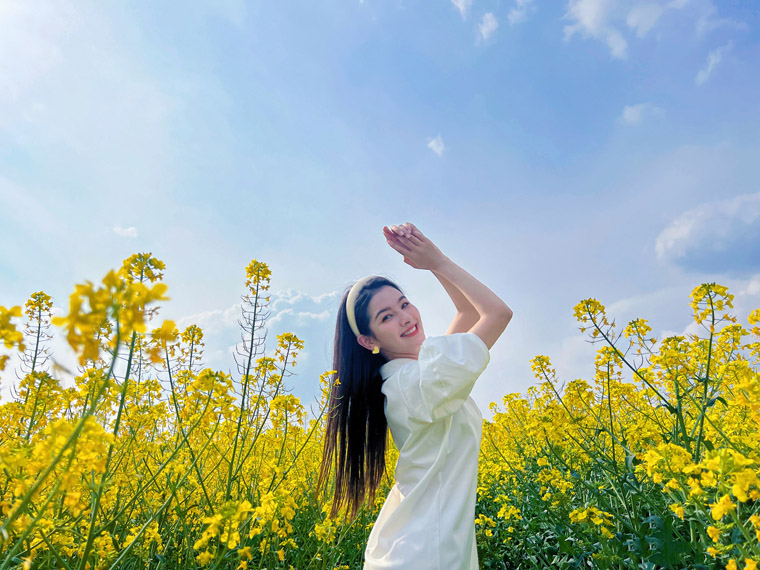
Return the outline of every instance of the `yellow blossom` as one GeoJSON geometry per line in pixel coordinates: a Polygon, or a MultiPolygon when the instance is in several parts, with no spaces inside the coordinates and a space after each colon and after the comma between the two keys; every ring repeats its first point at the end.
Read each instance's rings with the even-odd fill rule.
{"type": "Polygon", "coordinates": [[[716,503],[709,505],[711,508],[711,514],[714,520],[719,520],[726,514],[732,510],[736,508],[736,506],[730,499],[729,495],[723,495],[720,500],[716,503]]]}

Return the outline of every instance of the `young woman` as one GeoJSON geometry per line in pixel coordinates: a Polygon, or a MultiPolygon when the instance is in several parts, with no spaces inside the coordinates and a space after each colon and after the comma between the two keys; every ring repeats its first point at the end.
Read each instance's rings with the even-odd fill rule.
{"type": "Polygon", "coordinates": [[[382,228],[388,245],[403,255],[405,262],[415,268],[434,272],[458,310],[445,336],[426,337],[419,311],[393,282],[378,276],[368,276],[355,283],[343,297],[338,312],[333,366],[337,372],[331,391],[320,487],[334,465],[336,474],[333,515],[345,504],[354,516],[367,498],[371,500],[384,472],[388,428],[399,451],[394,484],[371,531],[365,553],[364,569],[445,570],[477,570],[478,564],[474,525],[478,460],[482,423],[482,414],[468,393],[490,359],[489,351],[512,318],[512,310],[488,288],[448,258],[411,223],[382,228]]]}

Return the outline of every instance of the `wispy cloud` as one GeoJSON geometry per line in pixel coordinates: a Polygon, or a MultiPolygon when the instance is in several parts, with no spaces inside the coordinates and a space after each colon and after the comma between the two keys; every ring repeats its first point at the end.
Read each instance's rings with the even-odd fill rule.
{"type": "Polygon", "coordinates": [[[627,25],[635,31],[638,37],[644,37],[654,26],[663,14],[663,9],[660,5],[653,3],[636,4],[628,14],[626,20],[627,25]]]}
{"type": "Polygon", "coordinates": [[[695,83],[698,85],[704,84],[710,77],[716,68],[721,62],[726,52],[730,49],[732,44],[730,43],[710,51],[707,58],[705,65],[698,73],[695,79],[695,83]]]}
{"type": "MultiPolygon", "coordinates": [[[[638,38],[644,38],[660,22],[667,11],[684,9],[689,4],[689,0],[672,0],[668,2],[661,0],[638,1],[632,0],[568,0],[565,18],[572,22],[564,27],[565,41],[577,33],[586,38],[591,38],[604,42],[608,47],[613,58],[624,59],[628,56],[628,43],[623,33],[627,29],[635,33],[638,38]]],[[[709,10],[705,13],[713,14],[716,9],[709,3],[709,10]]]]}
{"type": "Polygon", "coordinates": [[[428,143],[427,145],[434,153],[440,157],[444,153],[445,147],[440,135],[436,136],[438,137],[428,139],[428,143]]]}
{"type": "Polygon", "coordinates": [[[721,202],[704,204],[684,212],[675,218],[658,236],[655,243],[655,251],[658,259],[676,264],[692,270],[711,272],[729,271],[734,272],[757,271],[757,261],[760,257],[760,193],[741,195],[721,202]]]}
{"type": "Polygon", "coordinates": [[[648,102],[625,106],[619,118],[622,123],[629,125],[639,125],[645,118],[664,114],[663,113],[663,109],[648,102]]]}
{"type": "Polygon", "coordinates": [[[580,33],[582,37],[599,39],[607,44],[613,58],[622,59],[627,58],[627,42],[618,29],[611,25],[609,21],[613,5],[611,0],[569,0],[567,11],[564,17],[573,23],[564,27],[565,41],[569,40],[575,33],[580,33]]]}
{"type": "Polygon", "coordinates": [[[138,238],[138,230],[132,226],[125,228],[117,225],[112,228],[113,232],[118,235],[122,237],[129,238],[138,238]]]}
{"type": "Polygon", "coordinates": [[[508,13],[507,16],[509,23],[513,25],[521,22],[525,20],[533,5],[533,0],[515,0],[515,3],[508,13]]]}
{"type": "Polygon", "coordinates": [[[472,0],[451,0],[452,4],[458,9],[463,19],[466,19],[469,13],[470,9],[472,5],[472,0]]]}
{"type": "Polygon", "coordinates": [[[479,25],[479,37],[485,41],[489,39],[498,28],[499,24],[495,16],[490,11],[484,15],[480,24],[479,25]]]}

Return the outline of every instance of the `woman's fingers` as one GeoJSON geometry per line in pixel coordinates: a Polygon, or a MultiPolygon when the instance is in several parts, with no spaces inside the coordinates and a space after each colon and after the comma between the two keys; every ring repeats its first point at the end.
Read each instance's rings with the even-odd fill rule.
{"type": "Polygon", "coordinates": [[[383,236],[384,234],[386,240],[393,241],[398,241],[399,237],[399,236],[394,233],[388,226],[384,226],[383,229],[383,236]]]}
{"type": "Polygon", "coordinates": [[[425,237],[419,229],[410,222],[399,225],[385,226],[383,227],[383,231],[386,235],[391,234],[401,237],[410,237],[416,234],[420,239],[425,239],[425,237]]]}
{"type": "Polygon", "coordinates": [[[383,232],[387,240],[389,243],[394,243],[400,246],[405,246],[404,242],[401,240],[405,239],[403,238],[392,231],[384,227],[383,232]]]}
{"type": "MultiPolygon", "coordinates": [[[[408,222],[402,225],[393,225],[389,228],[386,226],[383,227],[383,232],[389,244],[395,244],[403,249],[403,253],[409,251],[424,244],[426,240],[424,236],[413,224],[408,222]]],[[[397,251],[401,251],[396,247],[397,251]]]]}
{"type": "Polygon", "coordinates": [[[387,243],[394,249],[400,253],[406,255],[411,250],[408,246],[397,239],[386,239],[387,243]]]}
{"type": "Polygon", "coordinates": [[[393,226],[395,232],[399,235],[403,237],[410,237],[413,232],[413,225],[409,221],[399,226],[393,226]]]}

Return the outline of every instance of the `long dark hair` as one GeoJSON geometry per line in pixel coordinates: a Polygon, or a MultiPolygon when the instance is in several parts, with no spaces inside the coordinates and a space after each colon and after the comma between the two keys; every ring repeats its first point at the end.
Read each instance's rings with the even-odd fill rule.
{"type": "MultiPolygon", "coordinates": [[[[354,518],[367,498],[372,499],[385,471],[385,455],[388,437],[388,427],[384,409],[384,396],[381,391],[382,381],[379,370],[387,359],[381,354],[374,354],[358,344],[357,339],[349,324],[346,311],[346,303],[350,287],[343,295],[338,312],[335,335],[333,369],[337,371],[333,378],[328,407],[324,446],[324,453],[320,470],[318,489],[322,488],[334,463],[336,472],[335,489],[331,512],[334,517],[345,503],[348,508],[354,518]]],[[[359,293],[355,305],[356,324],[361,334],[370,335],[368,305],[377,290],[388,285],[400,291],[397,285],[384,277],[376,276],[366,282],[359,293]]]]}

